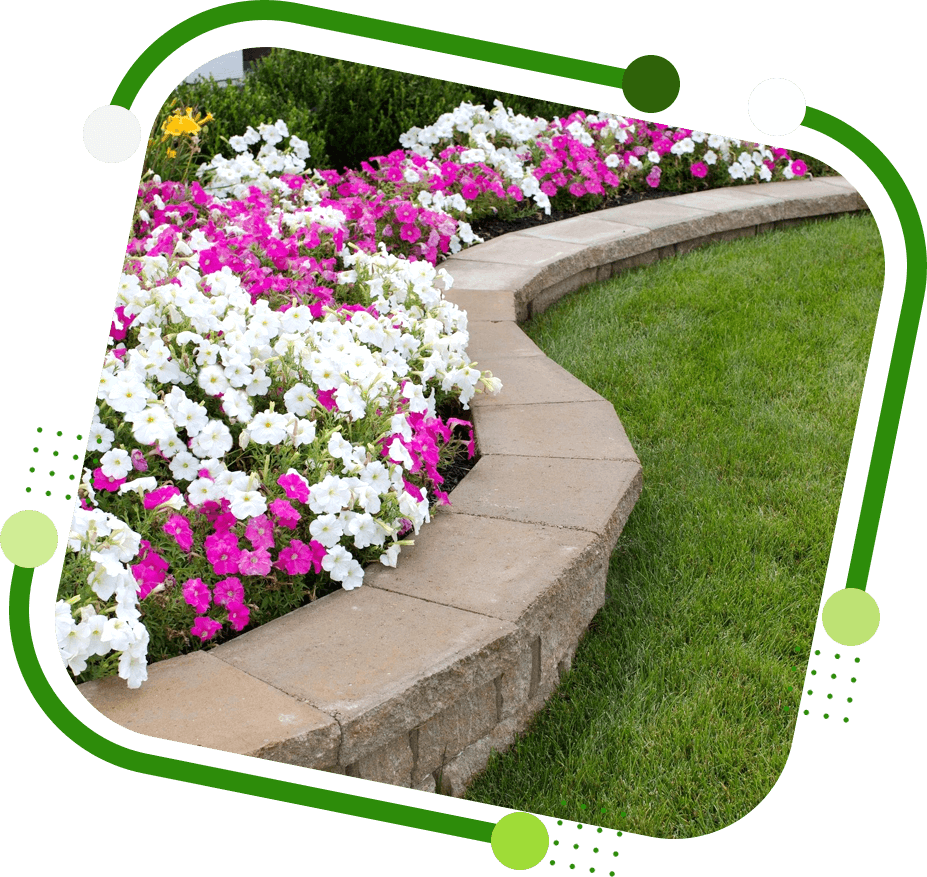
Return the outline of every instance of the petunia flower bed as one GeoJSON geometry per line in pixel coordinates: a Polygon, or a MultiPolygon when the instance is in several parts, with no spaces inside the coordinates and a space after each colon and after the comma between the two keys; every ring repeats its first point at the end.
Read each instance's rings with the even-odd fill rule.
{"type": "Polygon", "coordinates": [[[515,115],[498,104],[491,112],[465,104],[425,129],[413,129],[400,139],[405,148],[364,163],[360,171],[306,170],[307,148],[281,121],[230,139],[235,158],[216,156],[198,170],[200,182],[148,180],[140,186],[103,366],[56,610],[56,627],[61,658],[79,680],[117,673],[136,689],[147,677],[147,663],[221,641],[333,590],[360,587],[368,562],[395,566],[401,550],[429,522],[433,502],[447,503],[438,467],[473,439],[471,424],[447,413],[455,405],[466,410],[475,393],[499,391],[500,381],[468,360],[466,314],[442,296],[452,280],[437,264],[449,253],[478,242],[466,219],[493,214],[543,209],[563,200],[594,202],[610,189],[682,174],[701,181],[717,165],[724,184],[803,174],[784,151],[603,114],[548,122],[515,115]]]}

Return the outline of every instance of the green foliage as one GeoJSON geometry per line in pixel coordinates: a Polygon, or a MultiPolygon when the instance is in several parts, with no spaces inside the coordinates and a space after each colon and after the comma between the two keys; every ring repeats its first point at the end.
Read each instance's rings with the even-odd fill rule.
{"type": "Polygon", "coordinates": [[[310,152],[310,166],[328,167],[328,157],[325,152],[325,142],[319,128],[319,119],[311,110],[299,104],[285,94],[276,94],[265,85],[249,77],[239,84],[222,85],[211,78],[194,83],[182,83],[169,96],[158,118],[163,117],[175,97],[186,106],[213,114],[214,119],[200,137],[200,162],[208,162],[218,153],[230,158],[234,153],[227,141],[230,137],[243,134],[249,125],[256,128],[261,124],[273,124],[280,118],[286,122],[290,135],[294,135],[307,142],[310,152]]]}
{"type": "MultiPolygon", "coordinates": [[[[169,95],[157,117],[156,128],[178,103],[200,114],[210,113],[214,119],[198,135],[193,163],[208,162],[215,154],[233,155],[226,139],[244,132],[247,127],[284,120],[290,133],[309,143],[311,168],[359,169],[362,161],[400,149],[399,137],[410,128],[429,124],[466,101],[491,109],[496,98],[517,114],[549,120],[567,116],[577,109],[573,106],[286,49],[273,49],[270,54],[257,60],[242,82],[224,85],[211,78],[194,83],[182,83],[169,95]]],[[[681,169],[675,171],[667,165],[660,189],[683,192],[732,184],[714,167],[709,178],[700,181],[681,169]]],[[[832,175],[836,172],[815,158],[795,153],[792,157],[804,159],[813,176],[832,175]]],[[[163,156],[151,170],[168,179],[170,169],[163,156]]],[[[629,181],[631,189],[648,189],[642,175],[629,181]]],[[[557,203],[557,209],[585,206],[557,203]]],[[[513,217],[522,211],[510,207],[513,217]]],[[[562,201],[574,201],[570,195],[562,201]]]]}
{"type": "Polygon", "coordinates": [[[310,109],[318,121],[331,167],[340,170],[346,167],[358,169],[361,162],[375,155],[384,155],[399,148],[399,136],[413,126],[427,124],[471,97],[467,87],[454,83],[341,60],[276,48],[267,56],[259,60],[249,75],[252,80],[273,95],[289,95],[296,105],[310,109]]]}
{"type": "Polygon", "coordinates": [[[225,140],[252,126],[284,119],[291,133],[309,142],[311,167],[359,169],[361,161],[399,149],[399,137],[410,128],[429,124],[466,101],[491,107],[497,98],[517,113],[549,119],[570,114],[576,107],[321,56],[284,49],[276,49],[256,62],[242,83],[223,85],[212,79],[180,84],[164,104],[159,119],[168,112],[172,98],[203,112],[210,112],[215,119],[200,139],[200,160],[207,161],[219,152],[229,158],[231,151],[225,140]]]}

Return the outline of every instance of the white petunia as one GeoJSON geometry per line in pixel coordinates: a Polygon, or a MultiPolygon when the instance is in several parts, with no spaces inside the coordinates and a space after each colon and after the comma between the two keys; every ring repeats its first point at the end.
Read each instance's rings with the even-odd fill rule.
{"type": "Polygon", "coordinates": [[[258,444],[278,445],[286,439],[286,418],[280,413],[269,411],[263,411],[254,417],[247,427],[251,440],[258,444]]]}
{"type": "Polygon", "coordinates": [[[100,422],[97,422],[91,425],[89,432],[87,446],[88,452],[104,452],[109,450],[112,446],[115,435],[112,431],[100,422]]]}
{"type": "Polygon", "coordinates": [[[121,485],[118,490],[118,494],[123,495],[129,493],[134,493],[141,495],[157,488],[157,479],[152,476],[147,476],[129,481],[121,485]]]}
{"type": "Polygon", "coordinates": [[[233,444],[233,440],[229,428],[219,420],[209,420],[206,425],[191,441],[191,449],[199,458],[217,458],[222,456],[230,450],[233,444]]]}
{"type": "Polygon", "coordinates": [[[356,387],[350,384],[345,383],[336,390],[334,399],[339,410],[350,415],[353,420],[359,420],[364,418],[367,410],[366,403],[361,394],[360,390],[356,387]]]}
{"type": "Polygon", "coordinates": [[[100,467],[105,475],[110,478],[119,479],[125,478],[132,469],[132,463],[131,458],[128,452],[121,448],[115,448],[106,452],[101,458],[100,463],[100,467]]]}
{"type": "Polygon", "coordinates": [[[213,501],[217,499],[215,486],[212,480],[204,478],[197,478],[187,487],[187,493],[191,503],[196,506],[208,501],[213,501]]]}
{"type": "Polygon", "coordinates": [[[389,457],[393,460],[401,464],[407,469],[412,469],[414,462],[410,454],[397,436],[391,443],[388,448],[389,457]]]}
{"type": "Polygon", "coordinates": [[[175,412],[172,412],[176,426],[185,430],[189,437],[194,437],[207,425],[208,419],[207,408],[186,398],[176,406],[175,412]]]}
{"type": "Polygon", "coordinates": [[[395,542],[389,546],[384,553],[380,555],[379,560],[384,565],[395,568],[397,563],[397,559],[401,549],[399,544],[395,542]]]}
{"type": "Polygon", "coordinates": [[[332,435],[328,443],[327,448],[330,455],[336,459],[340,459],[346,463],[350,461],[355,447],[343,437],[340,431],[335,431],[332,435]]]}
{"type": "Polygon", "coordinates": [[[183,451],[174,456],[169,465],[170,470],[173,477],[178,480],[182,480],[191,481],[196,479],[200,463],[199,459],[189,452],[183,451]]]}
{"type": "Polygon", "coordinates": [[[255,490],[246,490],[244,491],[232,491],[229,497],[231,513],[239,520],[243,520],[262,515],[267,509],[267,503],[264,497],[255,490]]]}
{"type": "Polygon", "coordinates": [[[354,536],[355,548],[362,549],[372,545],[382,545],[385,540],[386,533],[376,522],[372,515],[368,513],[354,515],[347,527],[348,533],[354,536]]]}
{"type": "Polygon", "coordinates": [[[266,394],[271,385],[271,380],[263,369],[257,367],[253,373],[251,382],[246,386],[246,393],[250,396],[261,396],[266,394]]]}
{"type": "Polygon", "coordinates": [[[224,392],[230,385],[222,367],[217,364],[208,365],[201,369],[197,378],[197,383],[207,394],[215,396],[224,392]]]}
{"type": "Polygon", "coordinates": [[[121,413],[134,413],[143,411],[149,399],[153,398],[153,394],[134,373],[122,372],[112,383],[107,396],[107,401],[112,408],[121,413]]]}
{"type": "Polygon", "coordinates": [[[351,501],[351,491],[345,480],[329,473],[322,481],[310,488],[310,494],[309,505],[311,510],[317,514],[336,513],[347,507],[351,501]]]}
{"type": "Polygon", "coordinates": [[[342,578],[341,583],[344,590],[352,590],[363,585],[364,571],[361,565],[356,560],[352,560],[348,567],[347,574],[342,578]]]}
{"type": "Polygon", "coordinates": [[[150,405],[138,413],[126,415],[126,420],[132,424],[133,435],[140,444],[147,445],[152,445],[175,434],[172,421],[165,408],[160,405],[150,405]]]}
{"type": "Polygon", "coordinates": [[[348,551],[342,545],[336,545],[329,550],[321,562],[322,566],[330,575],[333,580],[340,582],[351,575],[353,566],[356,562],[348,551]]]}
{"type": "Polygon", "coordinates": [[[299,417],[304,417],[314,406],[313,396],[308,386],[303,383],[299,382],[291,387],[284,395],[284,402],[288,411],[293,414],[299,417]]]}
{"type": "Polygon", "coordinates": [[[313,538],[328,549],[337,545],[344,534],[343,526],[338,516],[334,514],[323,514],[315,518],[310,525],[310,532],[313,538]]]}
{"type": "Polygon", "coordinates": [[[390,484],[389,469],[379,460],[368,463],[359,474],[360,480],[371,487],[379,494],[385,493],[389,490],[390,484]]]}
{"type": "Polygon", "coordinates": [[[369,484],[362,481],[352,489],[357,503],[364,511],[368,512],[372,515],[376,515],[380,510],[381,506],[380,493],[373,487],[369,484]]]}

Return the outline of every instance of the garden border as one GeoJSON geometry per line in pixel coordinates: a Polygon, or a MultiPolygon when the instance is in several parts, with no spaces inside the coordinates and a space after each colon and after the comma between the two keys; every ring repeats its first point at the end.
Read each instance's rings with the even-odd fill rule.
{"type": "Polygon", "coordinates": [[[491,750],[507,750],[553,693],[591,619],[604,603],[609,557],[643,486],[640,463],[611,404],[545,356],[517,325],[583,285],[719,240],[728,240],[822,217],[869,209],[856,190],[841,176],[719,189],[641,202],[507,234],[456,254],[443,264],[455,281],[445,296],[468,312],[471,359],[503,379],[499,396],[473,398],[472,407],[480,460],[409,548],[402,552],[396,569],[369,566],[361,589],[338,591],[222,645],[150,665],[148,681],[134,691],[116,676],[78,686],[96,710],[120,725],[142,734],[424,790],[463,796],[470,779],[487,765],[491,750]]]}

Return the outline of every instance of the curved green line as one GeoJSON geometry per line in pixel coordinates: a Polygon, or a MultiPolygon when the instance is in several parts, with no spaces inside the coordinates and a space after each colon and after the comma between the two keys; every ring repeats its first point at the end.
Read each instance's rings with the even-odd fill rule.
{"type": "Polygon", "coordinates": [[[59,699],[46,679],[36,656],[29,621],[29,599],[34,569],[14,566],[9,603],[10,633],[14,651],[21,673],[34,698],[49,719],[69,738],[86,751],[109,763],[140,773],[331,811],[483,842],[490,843],[495,824],[469,818],[252,775],[127,749],[101,736],[78,720],[59,699]]]}
{"type": "MultiPolygon", "coordinates": [[[[73,741],[104,760],[135,771],[441,833],[490,843],[494,824],[295,784],[138,752],[116,745],[83,725],[57,698],[44,676],[35,655],[28,618],[28,602],[33,570],[15,567],[10,598],[10,629],[15,653],[27,685],[44,712],[73,741]]],[[[622,88],[624,69],[485,41],[278,0],[269,15],[267,0],[246,0],[201,12],[168,30],[145,50],[127,72],[115,92],[111,103],[129,109],[143,84],[162,61],[187,42],[204,33],[229,24],[255,20],[279,20],[618,88],[622,88]]],[[[927,258],[923,228],[914,201],[900,175],[877,147],[859,132],[834,117],[809,107],[801,123],[844,144],[874,172],[891,198],[902,225],[907,257],[907,280],[846,586],[865,591],[927,282],[927,258]]]]}
{"type": "Polygon", "coordinates": [[[277,20],[409,46],[618,88],[622,86],[624,72],[622,68],[525,49],[311,6],[284,0],[275,0],[270,11],[267,0],[245,0],[203,11],[174,26],[149,45],[128,70],[116,90],[111,103],[129,109],[144,83],[159,64],[177,49],[196,37],[225,25],[256,20],[277,20]]]}
{"type": "Polygon", "coordinates": [[[802,125],[827,135],[848,148],[870,168],[888,193],[902,226],[907,264],[905,290],[895,338],[849,570],[846,587],[865,590],[869,573],[895,443],[927,284],[927,247],[922,223],[913,198],[899,173],[881,151],[861,133],[840,120],[819,110],[807,107],[802,125]]]}

